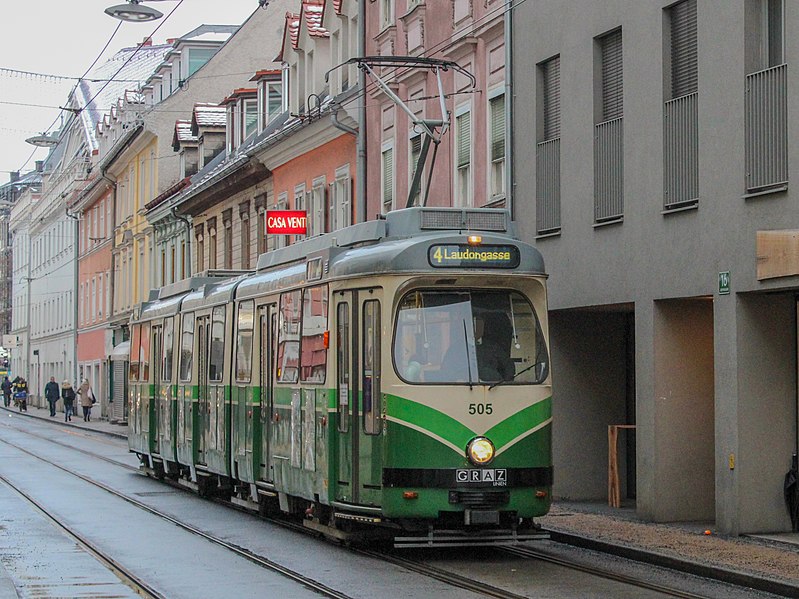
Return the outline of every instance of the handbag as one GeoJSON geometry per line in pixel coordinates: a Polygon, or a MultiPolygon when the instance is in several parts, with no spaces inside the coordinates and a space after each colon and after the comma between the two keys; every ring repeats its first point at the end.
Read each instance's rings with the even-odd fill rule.
{"type": "Polygon", "coordinates": [[[95,396],[92,390],[91,393],[92,404],[95,404],[97,400],[95,396]]]}

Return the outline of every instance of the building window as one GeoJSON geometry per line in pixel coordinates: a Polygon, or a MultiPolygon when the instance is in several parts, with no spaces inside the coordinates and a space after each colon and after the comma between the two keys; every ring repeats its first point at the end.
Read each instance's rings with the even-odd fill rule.
{"type": "Polygon", "coordinates": [[[204,271],[204,234],[202,225],[199,225],[196,229],[196,237],[195,235],[196,243],[196,257],[197,259],[196,270],[198,273],[204,271]]]}
{"type": "MultiPolygon", "coordinates": [[[[422,139],[422,135],[412,130],[409,140],[409,165],[408,169],[409,175],[409,187],[413,185],[413,181],[416,175],[417,169],[419,166],[419,159],[421,155],[422,139]]],[[[409,199],[415,206],[418,202],[420,192],[424,184],[423,175],[415,194],[409,199]]]]}
{"type": "Polygon", "coordinates": [[[471,172],[471,113],[467,107],[456,110],[455,125],[455,134],[456,156],[455,162],[456,166],[455,205],[462,206],[472,206],[471,184],[470,186],[471,172]]]}
{"type": "Polygon", "coordinates": [[[267,123],[271,122],[275,117],[282,113],[283,105],[283,86],[281,82],[275,82],[266,84],[267,106],[266,112],[267,120],[266,118],[267,123]]]}
{"type": "Polygon", "coordinates": [[[556,56],[540,64],[539,69],[539,80],[541,88],[540,101],[538,109],[539,137],[536,152],[536,234],[543,235],[559,232],[561,226],[560,219],[560,57],[556,56]]]}
{"type": "Polygon", "coordinates": [[[207,63],[216,52],[216,48],[190,48],[188,51],[188,73],[187,77],[193,74],[206,63],[207,63]]]}
{"type": "Polygon", "coordinates": [[[242,115],[243,121],[242,129],[243,133],[241,142],[248,138],[253,134],[257,132],[258,120],[258,116],[257,99],[245,99],[243,103],[242,115]]]}
{"type": "MultiPolygon", "coordinates": [[[[293,200],[294,210],[302,211],[306,211],[306,217],[307,215],[306,194],[305,189],[305,185],[303,182],[302,184],[295,186],[293,200]]],[[[294,235],[293,241],[296,242],[300,241],[306,237],[302,235],[294,235]]],[[[310,234],[307,228],[306,236],[310,234]]]]}
{"type": "Polygon", "coordinates": [[[761,4],[762,8],[762,22],[761,29],[763,33],[762,38],[762,43],[763,67],[766,68],[777,66],[785,63],[784,54],[784,11],[785,5],[784,0],[762,0],[761,4]]]}
{"type": "Polygon", "coordinates": [[[333,208],[332,212],[333,218],[331,225],[331,230],[337,230],[351,225],[351,199],[352,191],[351,187],[350,168],[349,163],[336,169],[336,178],[333,184],[333,196],[332,200],[333,208]]]}
{"type": "Polygon", "coordinates": [[[393,140],[389,140],[383,143],[381,154],[381,182],[383,214],[390,212],[394,206],[394,177],[393,140]]]}
{"type": "Polygon", "coordinates": [[[490,139],[490,189],[491,199],[496,199],[505,196],[505,151],[506,137],[505,98],[504,91],[489,99],[490,139]]]}
{"type": "Polygon", "coordinates": [[[209,269],[217,269],[217,247],[216,224],[216,218],[210,220],[208,225],[209,247],[209,254],[208,265],[209,269]]]}
{"type": "Polygon", "coordinates": [[[308,218],[308,226],[309,224],[308,237],[322,234],[326,232],[325,226],[327,205],[326,200],[326,181],[324,177],[318,177],[312,181],[312,187],[308,218]]]}
{"type": "Polygon", "coordinates": [[[380,0],[380,15],[381,29],[384,29],[394,24],[394,0],[380,0]]]}
{"type": "Polygon", "coordinates": [[[232,217],[231,210],[229,209],[225,211],[223,218],[224,234],[224,247],[223,260],[225,269],[232,269],[233,238],[232,237],[232,217]]]}
{"type": "Polygon", "coordinates": [[[698,88],[697,61],[697,23],[696,0],[685,0],[668,8],[670,31],[670,64],[671,98],[674,99],[697,92],[698,88]]]}
{"type": "Polygon", "coordinates": [[[664,208],[668,210],[696,204],[699,196],[698,119],[697,25],[696,0],[685,0],[667,9],[667,22],[668,30],[666,38],[670,44],[669,60],[670,86],[665,95],[669,97],[664,106],[664,176],[664,208]]]}
{"type": "Polygon", "coordinates": [[[249,214],[249,203],[246,203],[240,206],[240,228],[241,250],[241,268],[246,269],[250,269],[250,258],[251,250],[250,246],[251,242],[250,227],[251,226],[249,214]]]}
{"type": "Polygon", "coordinates": [[[598,101],[594,140],[594,221],[597,223],[620,219],[623,213],[623,76],[622,31],[620,29],[598,38],[600,64],[598,71],[600,75],[598,101]]]}

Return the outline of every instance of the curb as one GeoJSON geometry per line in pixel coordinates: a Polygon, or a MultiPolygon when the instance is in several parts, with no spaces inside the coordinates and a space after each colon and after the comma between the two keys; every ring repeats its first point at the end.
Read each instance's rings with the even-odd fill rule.
{"type": "Polygon", "coordinates": [[[63,419],[56,420],[48,418],[43,418],[27,412],[23,412],[3,406],[0,406],[1,409],[12,414],[36,419],[38,421],[45,422],[56,425],[61,425],[76,429],[89,431],[115,438],[123,439],[127,439],[128,437],[127,433],[84,427],[77,424],[72,424],[68,422],[63,422],[63,419]]]}
{"type": "Polygon", "coordinates": [[[750,574],[702,564],[647,551],[633,547],[611,543],[575,534],[548,530],[551,539],[556,542],[610,554],[629,559],[731,584],[792,598],[799,598],[799,586],[785,582],[750,574]]]}

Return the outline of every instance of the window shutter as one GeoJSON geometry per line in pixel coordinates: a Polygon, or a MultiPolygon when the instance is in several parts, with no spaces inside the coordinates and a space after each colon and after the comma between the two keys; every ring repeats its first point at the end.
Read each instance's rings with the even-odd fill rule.
{"type": "Polygon", "coordinates": [[[471,160],[470,153],[471,142],[470,127],[471,116],[470,112],[466,112],[457,117],[457,132],[458,136],[457,143],[457,167],[460,168],[469,165],[471,160]]]}
{"type": "Polygon", "coordinates": [[[671,69],[672,99],[696,92],[698,88],[697,61],[697,37],[696,0],[686,0],[670,8],[671,40],[671,69]]]}
{"type": "Polygon", "coordinates": [[[602,82],[602,122],[618,118],[623,115],[623,66],[622,43],[622,33],[620,29],[601,38],[602,82]]]}
{"type": "Polygon", "coordinates": [[[389,148],[383,151],[383,202],[385,206],[391,207],[393,200],[393,148],[389,148]]]}
{"type": "Polygon", "coordinates": [[[495,161],[503,159],[505,155],[505,98],[504,94],[490,100],[491,116],[491,160],[495,161]]]}
{"type": "Polygon", "coordinates": [[[544,141],[560,137],[560,71],[559,67],[560,57],[557,56],[542,64],[544,91],[544,137],[544,141]]]}

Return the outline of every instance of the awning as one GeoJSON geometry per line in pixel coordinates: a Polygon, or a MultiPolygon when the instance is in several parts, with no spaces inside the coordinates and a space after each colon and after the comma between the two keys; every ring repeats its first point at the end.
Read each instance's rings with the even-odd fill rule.
{"type": "Polygon", "coordinates": [[[112,361],[129,361],[130,345],[130,341],[124,341],[113,348],[109,358],[112,361]]]}

